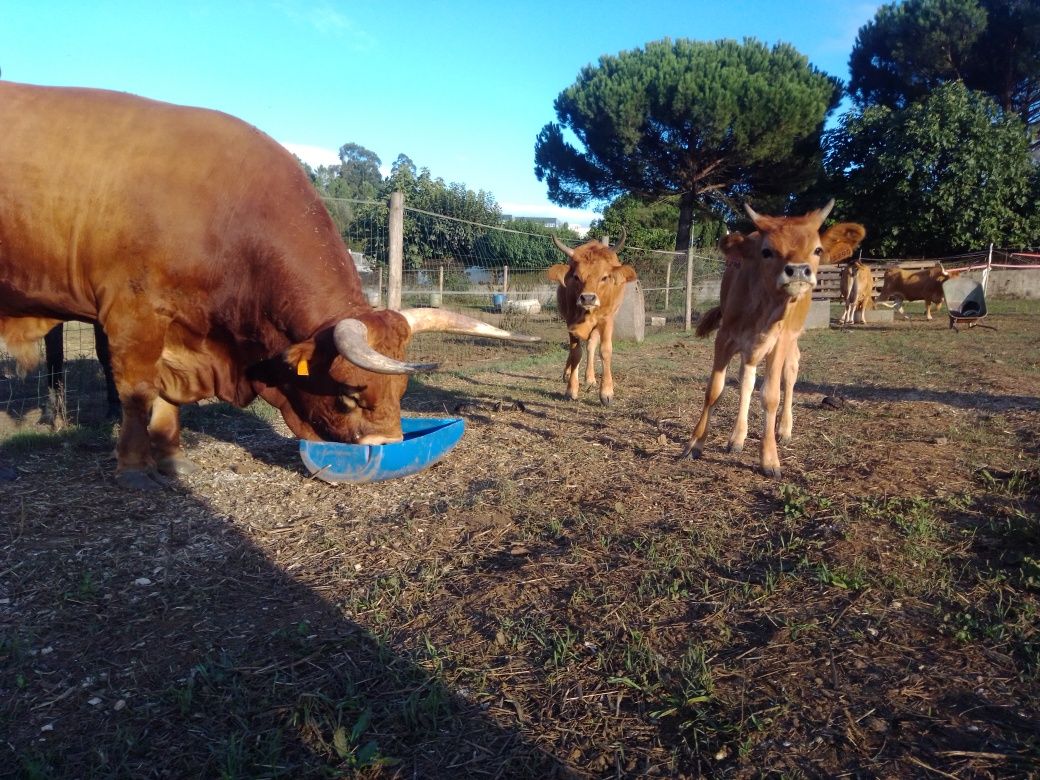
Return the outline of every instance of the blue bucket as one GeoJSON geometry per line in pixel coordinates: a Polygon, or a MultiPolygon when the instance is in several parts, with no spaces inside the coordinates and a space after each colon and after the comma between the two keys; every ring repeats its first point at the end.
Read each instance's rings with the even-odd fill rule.
{"type": "Polygon", "coordinates": [[[463,418],[401,418],[403,441],[382,445],[360,445],[319,441],[299,440],[300,456],[309,473],[326,482],[374,482],[406,476],[428,468],[447,454],[462,438],[465,425],[463,418]]]}
{"type": "Polygon", "coordinates": [[[506,294],[502,293],[497,293],[492,295],[492,303],[494,308],[498,310],[502,309],[506,300],[506,294]]]}

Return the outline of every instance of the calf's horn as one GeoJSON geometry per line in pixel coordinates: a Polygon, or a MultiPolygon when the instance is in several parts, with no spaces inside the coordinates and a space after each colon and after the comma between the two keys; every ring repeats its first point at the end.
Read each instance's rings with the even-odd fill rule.
{"type": "Polygon", "coordinates": [[[382,354],[371,347],[367,337],[367,327],[364,322],[356,319],[344,319],[337,323],[333,332],[334,343],[340,355],[358,367],[380,374],[410,374],[422,371],[429,371],[438,368],[438,363],[405,363],[382,354]]]}
{"type": "Polygon", "coordinates": [[[611,251],[612,251],[616,254],[620,253],[624,246],[626,238],[626,231],[624,226],[622,226],[621,231],[621,236],[617,244],[610,247],[611,251]]]}
{"type": "Polygon", "coordinates": [[[406,319],[413,334],[424,332],[446,332],[507,340],[526,342],[540,342],[540,337],[521,334],[503,330],[481,321],[452,311],[430,308],[403,309],[399,313],[406,319]]]}
{"type": "Polygon", "coordinates": [[[573,257],[574,252],[575,250],[573,248],[569,247],[560,241],[554,233],[551,237],[554,243],[563,253],[569,257],[573,257]]]}

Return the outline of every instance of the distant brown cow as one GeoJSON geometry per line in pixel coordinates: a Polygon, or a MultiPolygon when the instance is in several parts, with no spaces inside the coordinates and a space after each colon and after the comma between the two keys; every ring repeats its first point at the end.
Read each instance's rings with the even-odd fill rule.
{"type": "Polygon", "coordinates": [[[904,303],[908,301],[925,301],[926,319],[932,320],[932,305],[938,311],[944,299],[942,285],[944,281],[956,275],[945,270],[940,262],[932,267],[916,271],[909,271],[897,268],[888,269],[884,275],[882,288],[878,296],[878,302],[890,308],[894,306],[897,312],[905,319],[911,318],[904,310],[904,303]]]}
{"type": "Polygon", "coordinates": [[[569,351],[564,374],[567,383],[566,398],[577,399],[579,394],[579,367],[582,356],[582,341],[588,341],[588,354],[584,381],[589,386],[596,383],[594,362],[598,345],[603,366],[598,395],[602,404],[608,405],[613,401],[614,387],[611,366],[614,318],[621,305],[626,284],[638,278],[631,265],[623,265],[616,254],[624,247],[624,233],[618,243],[612,247],[597,241],[590,241],[576,248],[570,248],[553,236],[554,243],[569,259],[569,263],[554,265],[548,269],[548,278],[559,283],[557,290],[558,309],[568,327],[569,351]]]}
{"type": "Polygon", "coordinates": [[[728,263],[722,281],[720,305],[704,313],[695,333],[703,338],[717,328],[713,366],[700,417],[682,456],[700,457],[706,439],[711,412],[723,390],[728,363],[737,352],[742,358],[740,404],[737,419],[727,447],[730,452],[741,452],[746,437],[749,407],[759,363],[766,359],[766,375],[762,392],[764,413],[760,466],[765,475],[779,477],[781,473],[776,444],[776,420],[783,380],[784,405],[779,427],[782,442],[790,441],[793,425],[793,391],[799,368],[800,351],[797,342],[806,321],[819,264],[850,255],[866,234],[862,224],[838,223],[821,236],[818,230],[835,204],[833,200],[823,208],[798,217],[763,216],[744,206],[757,230],[748,235],[733,232],[722,239],[721,246],[728,263]]]}
{"type": "Polygon", "coordinates": [[[873,291],[873,276],[870,268],[860,261],[856,260],[844,266],[841,271],[840,279],[842,300],[844,304],[844,309],[838,324],[852,324],[856,322],[863,323],[865,319],[865,311],[874,308],[873,291]]]}

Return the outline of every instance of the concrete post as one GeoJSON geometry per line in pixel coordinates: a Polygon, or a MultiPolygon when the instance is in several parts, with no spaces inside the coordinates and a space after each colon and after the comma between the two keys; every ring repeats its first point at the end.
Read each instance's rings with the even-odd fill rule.
{"type": "Polygon", "coordinates": [[[389,230],[389,268],[387,298],[387,308],[395,311],[401,309],[402,293],[403,261],[403,219],[404,197],[402,192],[396,191],[390,195],[389,230]]]}

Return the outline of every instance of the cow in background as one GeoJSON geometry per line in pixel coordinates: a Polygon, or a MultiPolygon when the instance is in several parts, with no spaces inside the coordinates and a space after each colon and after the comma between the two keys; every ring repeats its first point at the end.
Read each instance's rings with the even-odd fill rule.
{"type": "Polygon", "coordinates": [[[957,272],[947,272],[941,263],[936,263],[933,267],[916,271],[910,271],[897,268],[892,268],[885,271],[881,290],[878,295],[878,302],[889,308],[893,307],[905,319],[909,320],[910,316],[904,312],[904,303],[908,301],[924,301],[927,319],[932,320],[932,306],[939,310],[944,300],[943,282],[957,275],[957,272]]]}
{"type": "MultiPolygon", "coordinates": [[[[66,400],[64,346],[64,323],[56,326],[44,336],[46,371],[48,393],[39,422],[59,429],[65,424],[67,408],[66,400]]],[[[115,420],[121,416],[121,408],[112,370],[108,339],[100,325],[94,322],[95,351],[103,373],[106,391],[106,419],[115,420]]]]}
{"type": "Polygon", "coordinates": [[[873,276],[869,267],[860,260],[856,260],[843,266],[840,275],[840,291],[844,309],[838,324],[846,324],[863,323],[865,319],[865,311],[874,308],[873,289],[873,276]]]}
{"type": "Polygon", "coordinates": [[[599,397],[602,405],[609,405],[615,396],[611,365],[614,318],[621,305],[626,284],[638,278],[632,266],[622,264],[617,257],[625,242],[624,231],[617,245],[609,246],[597,241],[590,241],[575,248],[568,247],[554,235],[553,242],[569,259],[569,263],[552,265],[547,272],[548,279],[558,282],[557,295],[558,309],[568,328],[569,348],[564,374],[567,385],[566,397],[575,401],[579,395],[579,368],[583,351],[582,342],[588,343],[585,384],[595,385],[595,358],[598,346],[602,363],[599,397]]]}
{"type": "Polygon", "coordinates": [[[244,122],[217,111],[168,104],[118,92],[0,82],[0,336],[25,372],[39,362],[38,340],[63,320],[99,321],[109,339],[113,372],[123,412],[117,448],[117,483],[131,489],[155,489],[154,472],[176,476],[194,468],[181,453],[178,406],[214,396],[243,408],[259,396],[279,410],[289,428],[298,438],[375,445],[403,440],[400,403],[411,373],[436,366],[403,362],[406,350],[415,333],[445,331],[484,337],[534,341],[465,316],[434,309],[374,310],[366,299],[356,267],[321,198],[293,155],[271,138],[244,122]]]}
{"type": "Polygon", "coordinates": [[[723,237],[720,245],[727,262],[722,282],[720,305],[703,314],[695,333],[702,338],[717,329],[712,370],[700,416],[682,456],[700,457],[706,440],[711,413],[724,388],[727,366],[734,354],[741,354],[740,404],[737,419],[727,447],[730,452],[741,452],[747,433],[749,408],[759,363],[766,360],[766,374],[761,394],[764,416],[760,460],[761,470],[768,476],[779,477],[781,473],[776,440],[776,421],[782,386],[784,403],[779,428],[782,443],[790,440],[793,427],[793,392],[799,368],[800,352],[798,344],[808,313],[819,263],[849,256],[867,233],[862,225],[844,222],[830,227],[821,237],[819,229],[834,206],[833,199],[821,209],[796,217],[758,215],[749,205],[744,207],[757,230],[747,235],[736,232],[723,237]]]}

